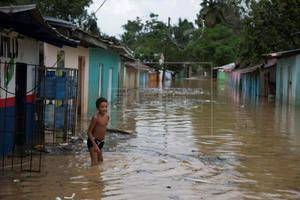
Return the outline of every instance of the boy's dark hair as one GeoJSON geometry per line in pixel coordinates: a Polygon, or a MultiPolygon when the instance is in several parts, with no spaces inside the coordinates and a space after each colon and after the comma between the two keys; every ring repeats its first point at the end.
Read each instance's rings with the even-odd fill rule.
{"type": "Polygon", "coordinates": [[[98,110],[99,105],[103,102],[108,102],[106,98],[100,97],[102,98],[98,98],[96,101],[96,107],[98,110]]]}

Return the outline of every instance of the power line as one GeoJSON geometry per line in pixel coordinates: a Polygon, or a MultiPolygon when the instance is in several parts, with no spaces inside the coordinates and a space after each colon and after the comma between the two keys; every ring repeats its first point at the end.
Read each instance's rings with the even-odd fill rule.
{"type": "Polygon", "coordinates": [[[102,3],[97,9],[94,13],[95,15],[105,3],[106,2],[109,0],[104,0],[102,3]]]}

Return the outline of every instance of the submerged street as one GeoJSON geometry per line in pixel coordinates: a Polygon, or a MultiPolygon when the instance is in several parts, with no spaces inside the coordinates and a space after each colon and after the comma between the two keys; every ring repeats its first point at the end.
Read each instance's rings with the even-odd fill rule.
{"type": "MultiPolygon", "coordinates": [[[[276,106],[274,102],[269,103],[263,99],[250,100],[240,97],[222,84],[208,80],[186,80],[171,85],[162,90],[158,88],[150,88],[134,93],[129,93],[118,105],[112,105],[110,127],[133,131],[132,135],[116,133],[107,133],[106,142],[104,149],[104,162],[100,166],[90,167],[90,159],[85,142],[78,144],[75,155],[44,155],[41,173],[1,174],[0,191],[0,199],[69,199],[105,199],[218,199],[300,199],[300,109],[276,106]]],[[[83,120],[79,128],[79,133],[84,134],[88,124],[88,120],[83,120]]]]}

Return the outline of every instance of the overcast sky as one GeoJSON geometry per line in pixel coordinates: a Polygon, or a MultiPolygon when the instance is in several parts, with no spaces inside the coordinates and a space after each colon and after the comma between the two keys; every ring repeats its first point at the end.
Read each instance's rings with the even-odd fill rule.
{"type": "MultiPolygon", "coordinates": [[[[122,25],[126,24],[128,20],[134,20],[138,16],[144,21],[149,18],[149,15],[151,12],[159,15],[159,20],[167,22],[168,17],[171,17],[171,23],[173,24],[177,22],[180,17],[183,19],[185,18],[190,21],[194,22],[196,18],[196,14],[200,11],[200,0],[108,0],[103,6],[96,14],[101,32],[118,37],[124,32],[122,25]]],[[[93,0],[94,3],[90,6],[89,11],[94,11],[102,4],[103,0],[93,0]]]]}

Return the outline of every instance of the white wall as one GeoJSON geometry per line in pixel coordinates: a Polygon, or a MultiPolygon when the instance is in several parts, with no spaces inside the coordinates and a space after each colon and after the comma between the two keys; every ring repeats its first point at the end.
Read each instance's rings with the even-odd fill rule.
{"type": "MultiPolygon", "coordinates": [[[[35,40],[27,37],[22,36],[22,38],[17,38],[19,34],[15,32],[11,32],[8,34],[4,32],[0,32],[1,35],[4,36],[19,40],[18,41],[18,57],[14,59],[14,63],[18,62],[30,64],[34,65],[38,65],[39,63],[39,45],[38,41],[35,40]]],[[[27,76],[27,91],[32,90],[35,84],[33,77],[34,74],[32,70],[36,67],[28,65],[27,76]]],[[[8,91],[15,93],[15,73],[16,69],[14,67],[14,74],[9,84],[8,85],[8,91]]],[[[0,72],[0,82],[2,87],[4,87],[4,64],[1,63],[0,72]]],[[[12,59],[10,58],[4,57],[0,57],[1,62],[8,62],[12,59]]],[[[1,98],[5,98],[5,92],[2,90],[0,90],[0,96],[1,98]]],[[[13,97],[16,95],[8,94],[8,99],[9,97],[13,97]]]]}
{"type": "Polygon", "coordinates": [[[65,60],[65,67],[68,68],[78,69],[78,65],[79,65],[78,61],[78,57],[80,56],[85,57],[85,61],[84,78],[84,83],[83,98],[82,96],[83,101],[81,103],[82,113],[85,114],[87,113],[88,105],[88,88],[89,60],[89,52],[88,48],[80,47],[76,48],[65,46],[63,48],[59,48],[55,46],[45,43],[44,44],[44,63],[46,67],[57,67],[56,60],[57,62],[57,52],[60,50],[64,50],[65,60]]]}

